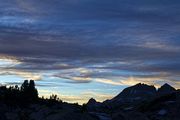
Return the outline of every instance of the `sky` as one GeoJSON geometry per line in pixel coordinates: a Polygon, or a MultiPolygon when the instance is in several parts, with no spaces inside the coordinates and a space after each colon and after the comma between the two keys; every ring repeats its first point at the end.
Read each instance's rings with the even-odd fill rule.
{"type": "Polygon", "coordinates": [[[37,87],[41,96],[48,96],[53,93],[58,94],[61,99],[68,102],[77,102],[81,104],[85,102],[92,97],[100,101],[110,99],[127,87],[139,83],[144,83],[158,87],[167,82],[174,87],[180,88],[180,0],[42,0],[0,0],[0,83],[4,85],[19,85],[26,79],[31,79],[36,80],[37,87]]]}

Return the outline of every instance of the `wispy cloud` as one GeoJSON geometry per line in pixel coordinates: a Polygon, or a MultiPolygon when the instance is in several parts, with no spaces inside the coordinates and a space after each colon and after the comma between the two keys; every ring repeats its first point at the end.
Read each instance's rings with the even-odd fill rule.
{"type": "Polygon", "coordinates": [[[113,98],[114,96],[111,94],[102,93],[90,91],[82,92],[77,95],[64,95],[55,91],[42,90],[39,92],[44,93],[41,95],[45,95],[43,96],[48,98],[51,94],[55,94],[58,95],[59,98],[64,101],[72,103],[76,103],[78,102],[80,104],[87,103],[90,98],[93,98],[99,101],[100,102],[105,101],[105,100],[113,98]]]}
{"type": "Polygon", "coordinates": [[[1,69],[0,75],[4,76],[7,75],[13,75],[21,77],[24,79],[33,80],[41,80],[42,78],[40,74],[29,72],[17,70],[7,70],[1,69]]]}

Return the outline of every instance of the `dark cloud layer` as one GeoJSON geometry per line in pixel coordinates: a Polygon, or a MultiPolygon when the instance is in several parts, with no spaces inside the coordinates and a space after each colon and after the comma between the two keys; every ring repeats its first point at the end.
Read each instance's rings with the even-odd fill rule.
{"type": "Polygon", "coordinates": [[[179,37],[180,31],[180,0],[150,0],[105,0],[101,1],[93,0],[43,0],[43,2],[39,0],[0,0],[0,54],[5,55],[12,56],[22,63],[14,66],[8,66],[4,69],[31,71],[56,71],[54,77],[59,77],[65,79],[69,79],[78,83],[88,83],[92,80],[89,78],[114,78],[111,76],[121,76],[128,77],[132,75],[135,77],[153,78],[153,76],[160,76],[171,81],[176,80],[177,82],[180,72],[180,35],[179,37]],[[63,74],[67,69],[74,70],[82,75],[69,73],[63,74]],[[92,71],[81,72],[78,68],[90,69],[92,71]],[[106,70],[96,75],[97,70],[106,70]],[[142,75],[142,73],[146,73],[148,75],[142,75]],[[122,71],[126,71],[126,74],[122,71]],[[80,78],[85,80],[79,80],[80,78]]]}

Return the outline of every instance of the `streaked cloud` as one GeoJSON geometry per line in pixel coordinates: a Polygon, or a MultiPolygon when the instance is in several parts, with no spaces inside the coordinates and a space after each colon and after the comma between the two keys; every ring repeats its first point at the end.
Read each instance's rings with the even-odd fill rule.
{"type": "Polygon", "coordinates": [[[7,70],[1,69],[0,75],[4,76],[7,75],[14,75],[24,78],[22,79],[35,80],[41,80],[42,78],[40,74],[23,71],[15,70],[7,70]]]}
{"type": "Polygon", "coordinates": [[[78,102],[80,104],[87,103],[90,98],[92,98],[96,99],[100,102],[104,101],[108,99],[110,99],[114,96],[111,94],[101,93],[90,91],[83,92],[78,95],[63,95],[60,93],[59,93],[56,91],[41,90],[40,92],[44,94],[41,95],[45,95],[43,96],[48,98],[50,95],[54,94],[58,95],[58,97],[64,101],[72,103],[76,103],[78,102]]]}

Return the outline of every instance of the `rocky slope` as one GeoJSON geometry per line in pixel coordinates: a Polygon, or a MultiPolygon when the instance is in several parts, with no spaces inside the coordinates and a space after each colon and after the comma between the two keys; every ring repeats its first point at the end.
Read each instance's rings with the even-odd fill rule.
{"type": "Polygon", "coordinates": [[[94,105],[96,105],[95,110],[94,112],[101,113],[105,113],[111,116],[111,120],[179,120],[180,116],[180,91],[174,88],[167,84],[165,84],[158,89],[156,90],[154,86],[150,86],[143,84],[137,84],[137,85],[129,87],[125,89],[119,94],[117,96],[110,100],[108,100],[100,104],[96,104],[95,101],[90,105],[89,101],[86,106],[91,106],[91,110],[94,105]]]}
{"type": "Polygon", "coordinates": [[[66,103],[49,105],[45,104],[35,103],[29,104],[25,106],[14,106],[2,103],[0,103],[0,120],[96,120],[97,118],[92,116],[92,115],[87,112],[83,112],[80,106],[73,104],[68,104],[66,103]]]}
{"type": "Polygon", "coordinates": [[[123,102],[121,103],[133,102],[141,100],[146,100],[154,96],[155,96],[156,92],[156,88],[153,86],[147,86],[149,85],[138,83],[140,84],[134,85],[136,86],[129,87],[125,89],[118,95],[111,100],[112,102],[116,101],[114,102],[123,102]]]}

